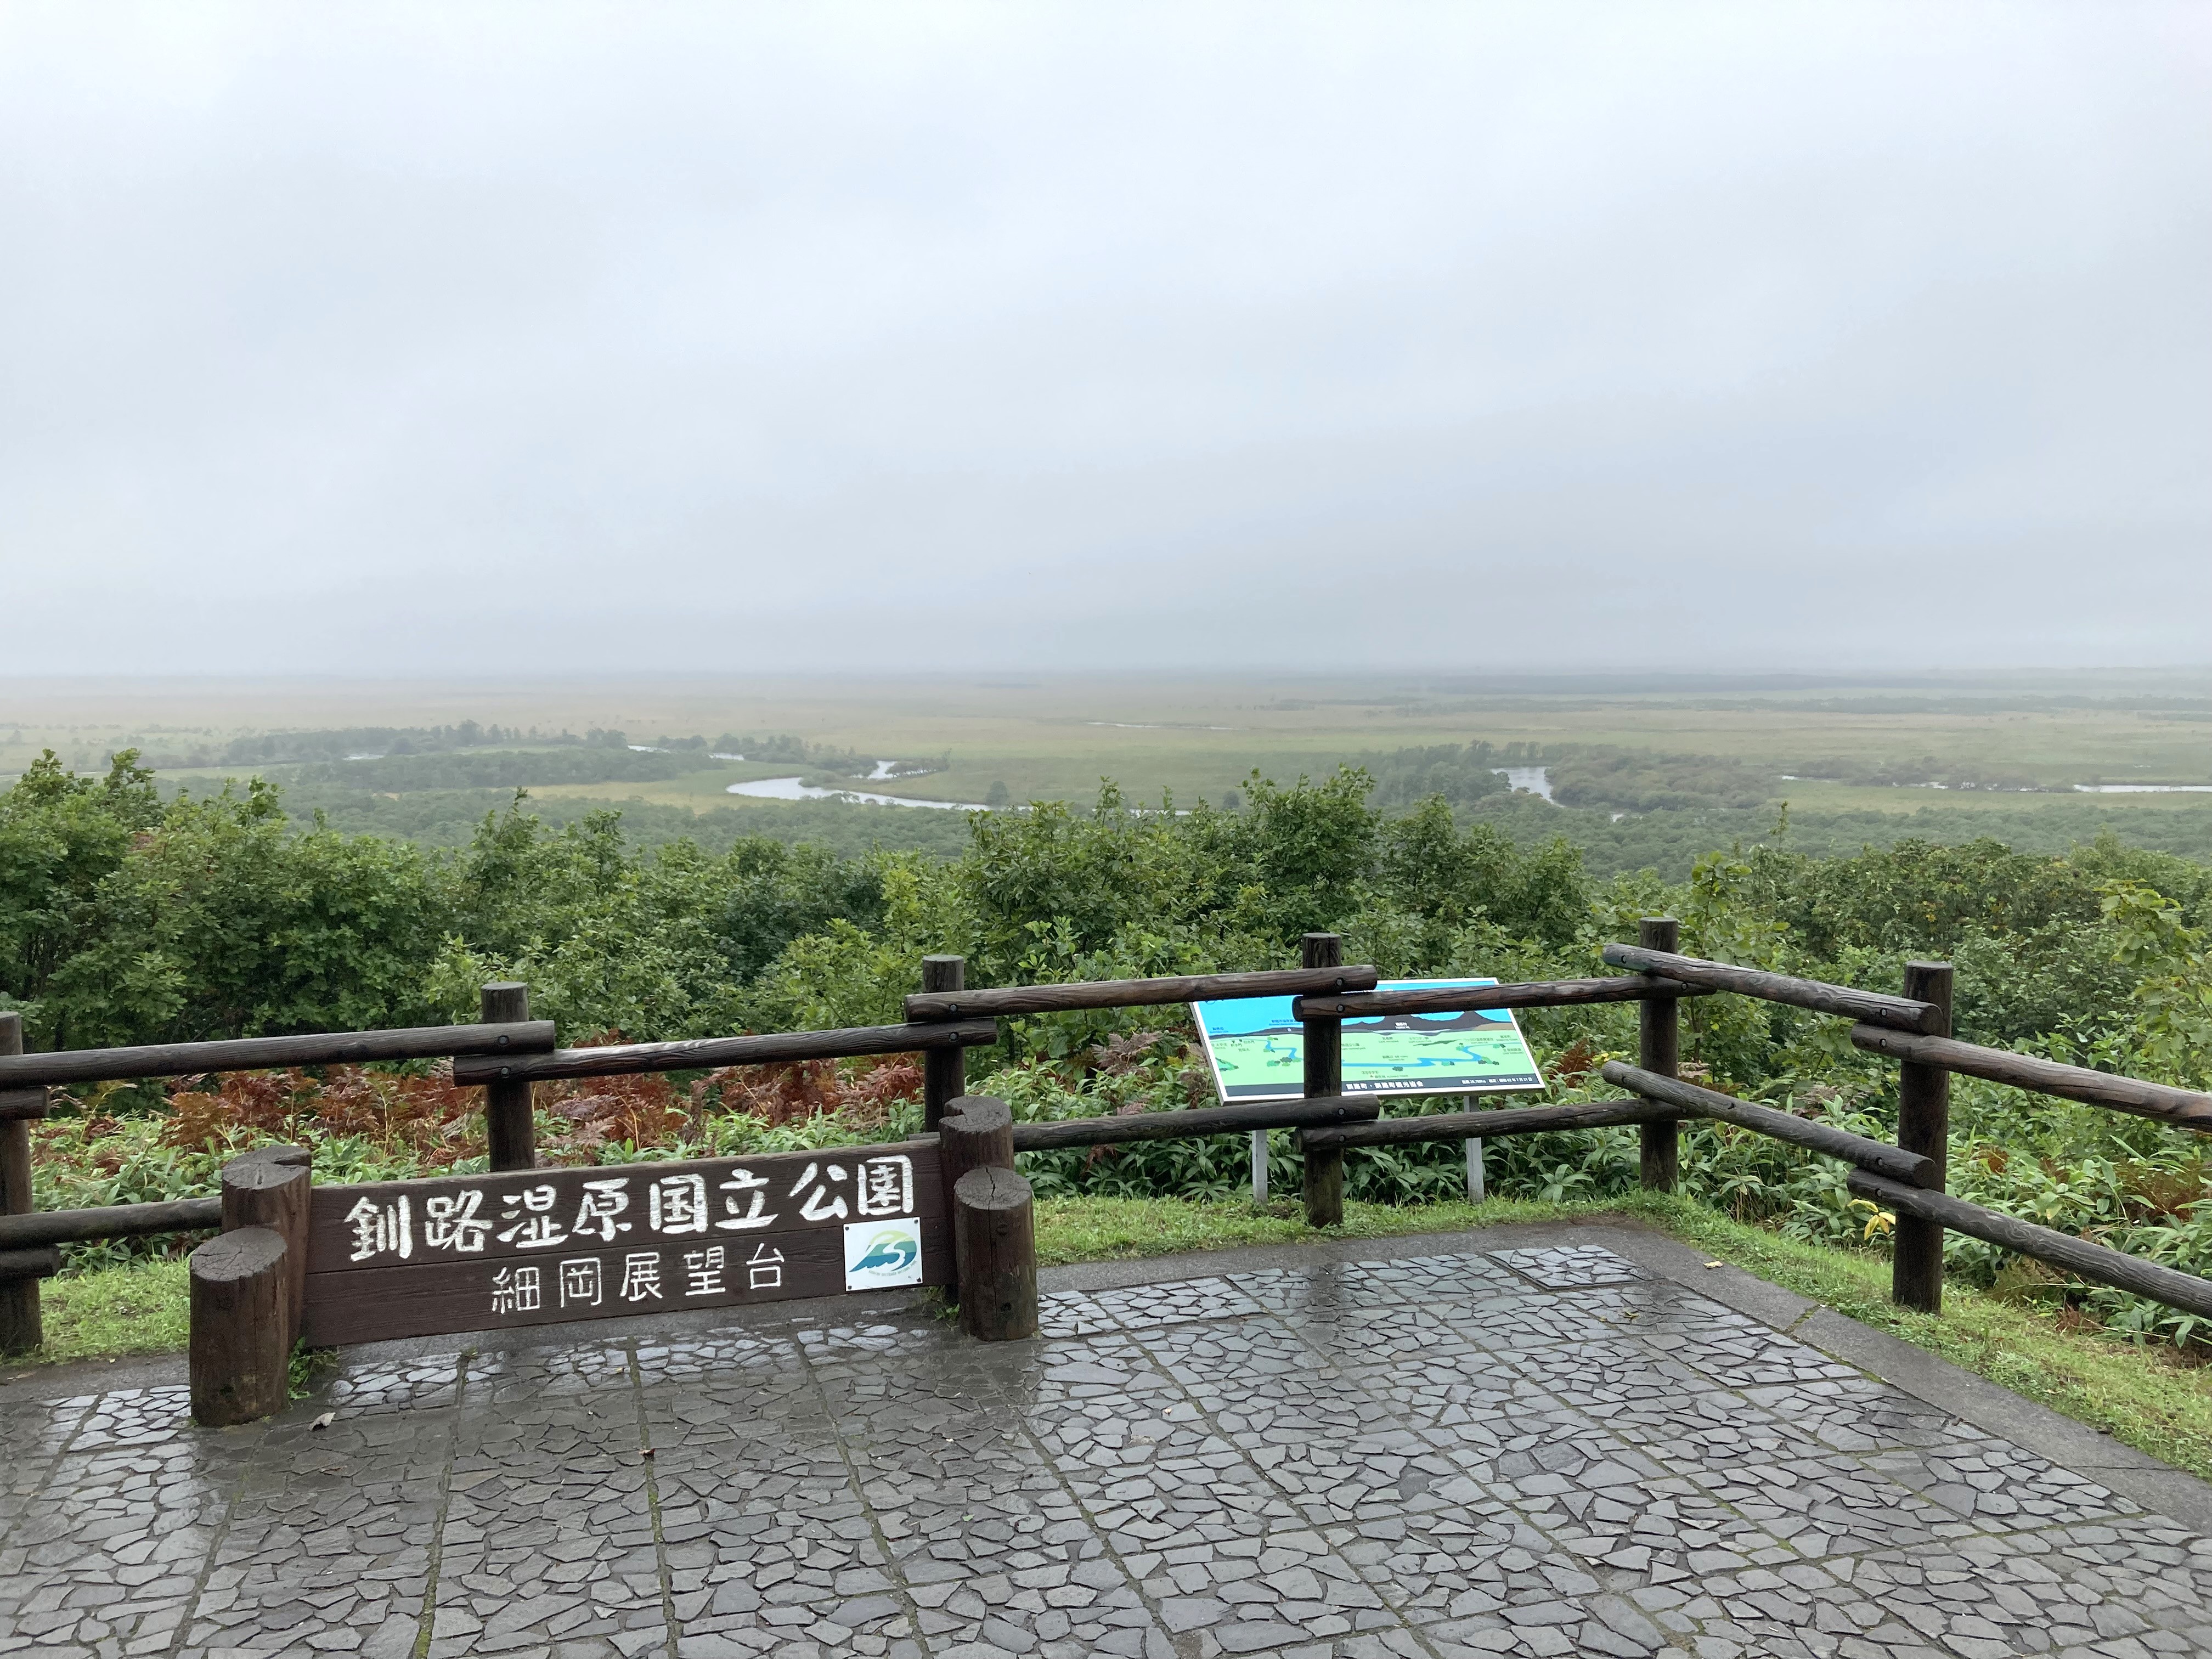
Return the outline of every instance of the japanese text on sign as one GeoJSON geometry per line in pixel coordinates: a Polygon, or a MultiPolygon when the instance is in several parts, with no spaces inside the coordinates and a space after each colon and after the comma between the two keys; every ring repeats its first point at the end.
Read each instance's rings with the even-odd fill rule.
{"type": "MultiPolygon", "coordinates": [[[[596,1170],[580,1182],[537,1176],[500,1178],[423,1198],[362,1196],[344,1214],[346,1261],[355,1266],[517,1253],[637,1247],[614,1294],[641,1301],[661,1297],[660,1254],[646,1248],[663,1240],[681,1245],[681,1275],[702,1285],[742,1265],[754,1288],[765,1288],[781,1253],[738,1259],[707,1242],[718,1236],[910,1216],[916,1207],[914,1161],[903,1153],[857,1158],[808,1158],[793,1179],[790,1163],[722,1165],[710,1172],[614,1174],[596,1170]]],[[[495,1295],[510,1297],[512,1310],[542,1307],[548,1289],[556,1290],[563,1305],[599,1305],[596,1271],[586,1286],[581,1262],[563,1261],[550,1279],[517,1267],[497,1276],[495,1295]]]]}

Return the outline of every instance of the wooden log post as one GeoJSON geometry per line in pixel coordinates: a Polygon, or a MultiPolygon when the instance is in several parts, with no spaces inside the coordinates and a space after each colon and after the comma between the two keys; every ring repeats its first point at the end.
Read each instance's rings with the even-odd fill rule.
{"type": "MultiPolygon", "coordinates": [[[[484,1083],[484,1108],[490,1170],[503,1171],[536,1168],[532,1088],[530,1080],[501,1076],[484,1083]]],[[[492,982],[481,988],[481,1019],[483,1024],[519,1023],[528,1019],[528,992],[526,985],[514,982],[492,982]]]]}
{"type": "Polygon", "coordinates": [[[288,1404],[290,1344],[284,1339],[290,1279],[288,1243],[283,1234],[268,1226],[249,1226],[227,1231],[198,1247],[189,1258],[190,1285],[189,1375],[193,1419],[206,1427],[229,1426],[274,1415],[288,1404]]]}
{"type": "Polygon", "coordinates": [[[1039,1328],[1036,1261],[1032,1194],[1029,1182],[1008,1168],[986,1167],[970,1170],[959,1179],[954,1189],[953,1218],[962,1329],[978,1340],[998,1341],[1035,1337],[1039,1328]]]}
{"type": "MultiPolygon", "coordinates": [[[[966,1094],[965,1050],[959,1047],[949,1047],[924,1050],[924,1131],[937,1130],[951,1103],[966,1094]]],[[[956,955],[929,955],[922,959],[922,989],[924,993],[957,993],[964,990],[964,958],[956,955]]]]}
{"type": "Polygon", "coordinates": [[[289,1403],[289,1361],[302,1324],[312,1178],[309,1152],[299,1146],[270,1146],[245,1154],[226,1164],[220,1180],[223,1232],[195,1249],[189,1259],[191,1324],[187,1358],[193,1415],[204,1426],[227,1426],[273,1415],[289,1403]]]}
{"type": "MultiPolygon", "coordinates": [[[[1933,1168],[1917,1184],[1927,1190],[1943,1191],[1947,1178],[1950,1072],[1942,1066],[1910,1060],[1900,1064],[1898,1144],[1902,1150],[1927,1158],[1933,1168]]],[[[1893,1236],[1893,1298],[1899,1305],[1930,1313],[1941,1312],[1945,1229],[1941,1220],[1899,1210],[1893,1236]]],[[[1950,963],[1914,961],[1905,964],[1905,996],[1941,1008],[1940,1028],[1927,1034],[1945,1038],[1950,1035],[1954,971],[1950,963]]]]}
{"type": "MultiPolygon", "coordinates": [[[[1671,1078],[1679,1075],[1680,1005],[1674,998],[1648,997],[1639,1004],[1639,1066],[1643,1070],[1671,1078]]],[[[1640,1132],[1640,1183],[1646,1191],[1674,1192],[1679,1182],[1679,1125],[1673,1120],[1644,1123],[1640,1132]]],[[[1645,949],[1673,953],[1679,948],[1679,922],[1674,918],[1644,918],[1638,925],[1639,945],[1645,949]]]]}
{"type": "MultiPolygon", "coordinates": [[[[33,1206],[29,1120],[45,1115],[45,1092],[41,1090],[13,1091],[21,1096],[0,1119],[0,1214],[29,1215],[33,1206]]],[[[0,1354],[29,1353],[44,1341],[39,1279],[47,1273],[0,1269],[0,1354]]],[[[0,1012],[0,1054],[21,1054],[23,1051],[20,1013],[0,1012]]],[[[26,1257],[22,1267],[44,1267],[43,1255],[34,1262],[26,1257]]]]}
{"type": "Polygon", "coordinates": [[[288,1355],[299,1339],[304,1313],[313,1158],[307,1148],[293,1146],[270,1146],[258,1148],[229,1162],[222,1171],[221,1188],[223,1231],[258,1226],[273,1230],[285,1240],[284,1345],[288,1355]]]}
{"type": "MultiPolygon", "coordinates": [[[[951,1102],[939,1124],[939,1152],[948,1211],[957,1212],[955,1195],[960,1179],[976,1169],[1016,1169],[1012,1110],[1003,1101],[989,1097],[963,1096],[951,1102]]],[[[953,1238],[956,1263],[954,1287],[956,1296],[961,1284],[957,1267],[961,1242],[956,1227],[953,1238]]]]}
{"type": "MultiPolygon", "coordinates": [[[[1307,1224],[1316,1227],[1340,1225],[1344,1218],[1344,1155],[1340,1147],[1306,1147],[1304,1162],[1304,1197],[1307,1224]]],[[[1341,1020],[1332,1018],[1311,1018],[1303,1020],[1304,1094],[1309,1098],[1341,1093],[1341,1020]]],[[[1341,937],[1333,933],[1307,933],[1303,939],[1303,966],[1310,970],[1333,968],[1341,965],[1341,937]]]]}

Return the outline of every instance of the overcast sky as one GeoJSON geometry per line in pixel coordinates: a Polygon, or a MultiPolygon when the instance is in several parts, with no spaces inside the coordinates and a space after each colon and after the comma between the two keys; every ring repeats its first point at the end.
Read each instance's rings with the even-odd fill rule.
{"type": "Polygon", "coordinates": [[[2212,6],[2102,4],[1165,4],[119,6],[0,3],[0,672],[1178,668],[1911,667],[2212,661],[2212,6]]]}

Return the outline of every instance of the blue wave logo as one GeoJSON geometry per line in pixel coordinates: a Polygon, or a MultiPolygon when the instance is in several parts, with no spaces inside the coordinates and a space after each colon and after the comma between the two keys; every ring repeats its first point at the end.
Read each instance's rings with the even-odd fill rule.
{"type": "Polygon", "coordinates": [[[871,1241],[867,1251],[850,1269],[855,1273],[870,1272],[902,1273],[913,1265],[918,1255],[918,1244],[912,1237],[898,1232],[886,1231],[871,1241]]]}

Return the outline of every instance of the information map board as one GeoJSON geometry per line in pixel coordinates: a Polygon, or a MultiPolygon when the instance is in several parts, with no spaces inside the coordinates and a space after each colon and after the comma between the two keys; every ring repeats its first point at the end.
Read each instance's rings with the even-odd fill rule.
{"type": "Polygon", "coordinates": [[[934,1139],[747,1158],[545,1170],[313,1188],[304,1339],[315,1346],[951,1282],[951,1253],[939,1151],[934,1139]]]}
{"type": "MultiPolygon", "coordinates": [[[[1341,1022],[1341,1085],[1344,1094],[1451,1094],[1541,1090],[1544,1080],[1510,1010],[1348,1018],[1341,1022]]],[[[1191,1005],[1224,1103],[1295,1098],[1303,1093],[1303,1027],[1292,1016],[1293,997],[1224,1000],[1191,1005]]],[[[1493,986],[1495,978],[1385,981],[1376,988],[1382,991],[1493,986]]]]}

